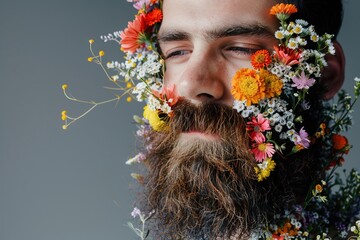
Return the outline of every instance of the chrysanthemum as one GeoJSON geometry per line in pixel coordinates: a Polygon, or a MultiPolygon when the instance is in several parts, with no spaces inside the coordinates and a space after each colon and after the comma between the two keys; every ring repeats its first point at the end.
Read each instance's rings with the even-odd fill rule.
{"type": "Polygon", "coordinates": [[[120,43],[121,45],[121,49],[126,52],[129,52],[134,53],[143,43],[144,32],[146,28],[145,16],[146,15],[142,14],[141,15],[137,15],[134,21],[128,23],[128,27],[120,34],[121,39],[120,43]]]}
{"type": "Polygon", "coordinates": [[[251,57],[251,62],[252,66],[256,69],[260,69],[265,67],[269,65],[270,64],[272,60],[271,61],[271,56],[269,52],[270,51],[264,50],[257,50],[251,57]]]}
{"type": "Polygon", "coordinates": [[[265,98],[265,85],[263,81],[260,77],[258,73],[254,70],[246,68],[243,68],[236,72],[232,80],[232,87],[231,92],[235,99],[236,100],[246,100],[246,105],[249,106],[253,104],[257,104],[260,100],[265,98]]]}
{"type": "Polygon", "coordinates": [[[263,116],[264,115],[260,114],[256,117],[252,117],[252,121],[248,122],[247,121],[247,126],[246,128],[248,132],[249,130],[249,135],[251,140],[256,142],[261,143],[265,141],[265,136],[262,134],[267,130],[271,130],[270,124],[268,119],[263,117],[263,116]]]}
{"type": "Polygon", "coordinates": [[[251,151],[253,152],[256,161],[261,162],[265,159],[267,158],[271,158],[275,152],[275,151],[274,147],[272,143],[268,143],[262,142],[264,143],[256,143],[252,144],[252,148],[251,151]]]}
{"type": "Polygon", "coordinates": [[[280,78],[268,71],[263,69],[261,70],[260,71],[260,76],[263,80],[264,78],[265,88],[265,96],[266,98],[270,98],[275,97],[280,95],[282,91],[283,83],[280,78]]]}
{"type": "Polygon", "coordinates": [[[257,167],[255,167],[255,173],[257,174],[259,182],[264,180],[265,179],[270,176],[271,171],[272,171],[275,169],[276,165],[275,160],[274,162],[271,158],[267,158],[267,159],[262,162],[263,163],[257,164],[257,167]]]}
{"type": "Polygon", "coordinates": [[[162,19],[163,15],[161,10],[157,8],[156,8],[150,12],[146,14],[145,19],[146,24],[147,26],[151,26],[158,22],[160,22],[162,19]]]}
{"type": "Polygon", "coordinates": [[[297,12],[297,9],[295,5],[293,4],[289,4],[279,3],[281,4],[277,4],[270,9],[270,13],[271,15],[275,15],[280,21],[284,21],[285,20],[292,14],[297,12]]]}

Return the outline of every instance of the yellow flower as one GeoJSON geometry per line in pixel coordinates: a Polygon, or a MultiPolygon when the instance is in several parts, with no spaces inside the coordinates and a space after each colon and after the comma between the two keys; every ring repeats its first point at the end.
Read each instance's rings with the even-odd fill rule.
{"type": "Polygon", "coordinates": [[[93,44],[94,42],[93,38],[92,40],[91,38],[89,41],[90,44],[93,44]]]}
{"type": "Polygon", "coordinates": [[[62,87],[63,90],[65,91],[68,87],[68,85],[67,84],[63,84],[62,87]]]}
{"type": "Polygon", "coordinates": [[[126,101],[129,102],[133,101],[132,100],[132,98],[131,97],[127,97],[126,101]]]}
{"type": "Polygon", "coordinates": [[[66,110],[65,110],[61,112],[61,118],[64,122],[67,118],[67,114],[66,116],[67,112],[66,110]]]}
{"type": "Polygon", "coordinates": [[[126,88],[131,88],[133,86],[131,82],[128,82],[126,86],[126,88]]]}
{"type": "Polygon", "coordinates": [[[266,70],[262,69],[261,71],[260,69],[260,76],[263,80],[264,78],[265,86],[265,96],[266,98],[270,98],[275,97],[280,95],[282,91],[283,84],[280,78],[270,72],[266,70]]]}
{"type": "Polygon", "coordinates": [[[144,108],[143,117],[148,120],[151,127],[156,131],[163,131],[167,127],[167,123],[159,117],[159,112],[156,110],[151,110],[147,104],[144,108]]]}
{"type": "Polygon", "coordinates": [[[88,57],[87,61],[90,62],[94,61],[93,60],[93,57],[88,57]]]}
{"type": "Polygon", "coordinates": [[[236,100],[246,100],[246,105],[249,106],[252,104],[257,104],[260,100],[265,98],[265,85],[264,81],[256,71],[252,69],[244,68],[236,72],[232,80],[232,87],[231,92],[236,100]]]}
{"type": "Polygon", "coordinates": [[[99,56],[101,57],[105,55],[104,51],[100,50],[102,51],[99,51],[99,56]]]}
{"type": "Polygon", "coordinates": [[[271,158],[268,158],[265,160],[260,164],[259,163],[257,167],[255,167],[255,173],[257,174],[259,182],[264,180],[265,179],[270,176],[271,170],[272,172],[275,168],[276,164],[271,158]]]}

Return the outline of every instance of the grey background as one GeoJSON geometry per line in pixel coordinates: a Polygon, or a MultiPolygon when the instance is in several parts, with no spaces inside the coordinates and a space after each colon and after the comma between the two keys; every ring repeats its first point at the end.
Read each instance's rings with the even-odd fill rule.
{"type": "MultiPolygon", "coordinates": [[[[141,107],[134,103],[109,104],[97,109],[64,132],[61,128],[60,111],[65,109],[74,114],[85,110],[85,106],[67,101],[62,94],[61,85],[68,82],[70,91],[79,98],[86,99],[103,100],[112,95],[101,87],[107,85],[105,77],[99,67],[86,61],[89,55],[88,40],[93,37],[96,41],[94,46],[96,50],[104,49],[107,60],[120,59],[121,55],[115,43],[104,43],[99,39],[100,35],[124,28],[135,12],[130,4],[123,0],[63,0],[59,1],[31,0],[0,0],[0,185],[0,240],[116,240],[136,239],[135,235],[124,225],[131,219],[130,213],[137,186],[129,175],[137,167],[128,167],[123,163],[136,153],[134,133],[136,128],[132,123],[132,114],[141,114],[141,107]]],[[[346,0],[344,25],[339,38],[347,56],[347,81],[344,87],[352,92],[352,79],[360,74],[359,58],[360,54],[359,40],[360,0],[346,0]]],[[[359,169],[360,146],[356,137],[360,136],[360,110],[355,115],[355,125],[347,136],[355,146],[346,158],[348,168],[353,167],[359,169]]],[[[358,104],[356,110],[360,109],[358,104]]]]}

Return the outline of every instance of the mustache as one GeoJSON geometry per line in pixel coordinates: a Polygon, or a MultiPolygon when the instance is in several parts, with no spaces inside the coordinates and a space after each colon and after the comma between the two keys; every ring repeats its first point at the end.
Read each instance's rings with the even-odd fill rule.
{"type": "Polygon", "coordinates": [[[177,134],[183,132],[200,132],[208,134],[220,134],[221,137],[232,137],[230,136],[221,136],[221,133],[230,133],[236,131],[229,131],[229,129],[237,130],[241,129],[245,131],[245,122],[241,115],[234,110],[230,107],[223,104],[210,102],[199,105],[195,105],[187,100],[181,100],[173,109],[173,116],[170,121],[170,126],[173,132],[177,134]]]}

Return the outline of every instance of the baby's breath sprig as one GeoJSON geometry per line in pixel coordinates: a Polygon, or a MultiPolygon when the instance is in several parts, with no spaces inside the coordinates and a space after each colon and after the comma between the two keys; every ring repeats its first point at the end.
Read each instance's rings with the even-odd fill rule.
{"type": "Polygon", "coordinates": [[[141,230],[140,228],[136,228],[131,222],[128,222],[128,226],[139,236],[141,240],[144,240],[149,236],[150,230],[145,230],[146,222],[154,215],[155,211],[151,211],[146,217],[145,213],[142,213],[139,209],[135,207],[132,212],[131,215],[135,218],[138,216],[140,218],[141,224],[141,230]]]}

